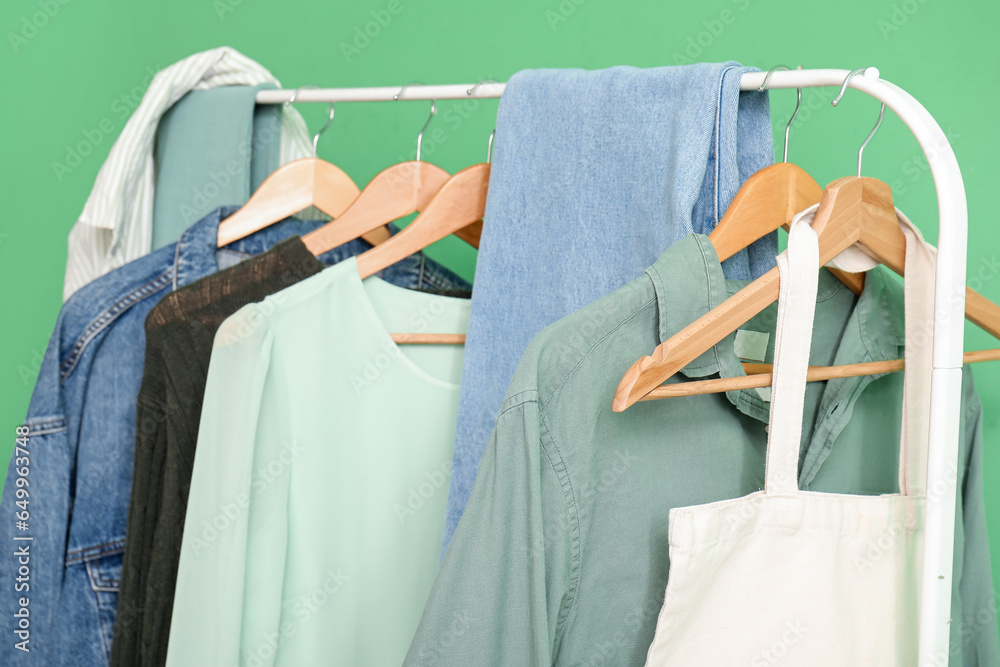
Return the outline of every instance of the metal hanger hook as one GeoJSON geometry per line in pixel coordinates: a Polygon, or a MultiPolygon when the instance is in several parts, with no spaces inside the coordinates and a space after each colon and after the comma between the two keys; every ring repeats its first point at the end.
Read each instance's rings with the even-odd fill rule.
{"type": "Polygon", "coordinates": [[[787,66],[779,65],[770,69],[765,75],[764,80],[761,85],[758,89],[758,92],[764,92],[774,72],[781,70],[786,71],[791,70],[787,66]]]}
{"type": "Polygon", "coordinates": [[[425,85],[419,81],[415,81],[405,84],[400,90],[400,91],[393,96],[393,100],[396,101],[400,100],[403,94],[407,88],[413,85],[425,85]]]}
{"type": "Polygon", "coordinates": [[[334,103],[330,101],[329,113],[327,122],[323,126],[313,137],[312,145],[313,143],[314,156],[318,157],[318,141],[320,137],[329,127],[335,115],[334,103]]]}
{"type": "MultiPolygon", "coordinates": [[[[329,118],[327,122],[313,138],[312,144],[313,146],[314,157],[318,157],[317,148],[319,136],[328,128],[334,116],[333,103],[331,103],[329,118]]],[[[311,85],[304,85],[295,89],[289,99],[283,102],[283,107],[290,107],[295,101],[301,91],[306,88],[317,89],[319,86],[311,85]]]]}
{"type": "MultiPolygon", "coordinates": [[[[436,114],[436,101],[431,99],[431,105],[430,114],[427,120],[419,132],[417,138],[416,161],[421,161],[421,154],[423,135],[436,114]]],[[[393,100],[397,101],[401,99],[403,94],[408,87],[412,85],[425,85],[421,82],[412,82],[404,85],[397,94],[393,95],[393,100]]]]}
{"type": "MultiPolygon", "coordinates": [[[[802,89],[797,87],[797,103],[794,111],[785,127],[783,147],[783,157],[782,162],[787,162],[788,150],[788,144],[790,129],[794,120],[797,116],[801,107],[802,93],[802,89]]],[[[789,71],[788,67],[780,65],[769,70],[766,74],[764,80],[758,90],[760,92],[764,92],[771,77],[774,72],[780,70],[789,71]]],[[[801,70],[801,65],[797,68],[801,70]]]]}
{"type": "Polygon", "coordinates": [[[498,81],[491,79],[483,79],[478,82],[472,87],[465,92],[470,96],[474,95],[478,88],[485,84],[490,83],[498,83],[498,81]]]}
{"type": "MultiPolygon", "coordinates": [[[[839,93],[831,103],[835,108],[842,99],[852,78],[859,74],[862,74],[867,77],[878,78],[879,72],[876,68],[872,67],[866,68],[858,68],[853,70],[848,74],[843,83],[839,93]]],[[[857,168],[857,176],[861,178],[862,172],[862,168],[863,152],[879,128],[883,120],[885,112],[885,104],[882,103],[877,121],[874,127],[867,136],[858,151],[857,168]]]]}
{"type": "Polygon", "coordinates": [[[491,133],[490,133],[488,141],[488,147],[486,163],[491,164],[492,147],[496,131],[495,127],[491,133]]]}
{"type": "Polygon", "coordinates": [[[424,133],[432,121],[436,113],[436,104],[435,100],[431,100],[430,115],[418,134],[417,139],[416,161],[420,161],[422,142],[424,133]]]}

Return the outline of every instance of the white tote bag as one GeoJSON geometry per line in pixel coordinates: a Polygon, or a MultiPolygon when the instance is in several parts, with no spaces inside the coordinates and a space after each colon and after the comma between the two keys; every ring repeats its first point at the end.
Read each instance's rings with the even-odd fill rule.
{"type": "Polygon", "coordinates": [[[646,664],[651,667],[710,666],[891,667],[916,665],[925,496],[932,339],[934,255],[903,216],[899,218],[906,237],[906,367],[898,495],[865,496],[799,491],[797,475],[807,369],[818,283],[818,241],[810,225],[812,209],[794,218],[787,252],[779,256],[780,286],[774,372],[764,490],[737,499],[674,509],[669,514],[670,571],[665,597],[646,664]]]}

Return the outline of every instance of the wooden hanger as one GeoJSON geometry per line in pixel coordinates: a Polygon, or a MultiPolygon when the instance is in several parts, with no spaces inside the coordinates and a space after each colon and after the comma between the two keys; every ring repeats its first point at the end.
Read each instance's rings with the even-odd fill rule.
{"type": "MultiPolygon", "coordinates": [[[[845,177],[834,181],[827,187],[812,225],[819,235],[820,261],[823,265],[854,243],[861,243],[873,258],[902,276],[905,257],[905,239],[897,221],[890,187],[877,179],[866,177],[845,177]]],[[[612,410],[619,412],[648,396],[666,380],[776,300],[778,296],[778,269],[774,268],[657,347],[652,355],[638,359],[620,380],[613,402],[612,410]]],[[[983,303],[974,304],[975,318],[969,318],[996,337],[1000,337],[1000,307],[976,294],[983,303]]],[[[891,371],[899,368],[872,371],[871,364],[851,364],[822,371],[813,370],[813,379],[830,379],[823,374],[838,373],[830,378],[891,371]]],[[[691,383],[683,383],[670,390],[659,390],[657,395],[686,395],[684,387],[691,383]]],[[[992,350],[970,357],[970,362],[992,360],[992,350]]],[[[703,393],[704,386],[692,388],[694,393],[703,393]]]]}
{"type": "MultiPolygon", "coordinates": [[[[394,165],[382,171],[368,184],[355,201],[335,220],[302,237],[306,247],[316,256],[361,236],[385,224],[424,209],[434,195],[450,176],[444,169],[420,160],[423,135],[436,114],[436,104],[432,100],[430,115],[418,134],[417,141],[416,159],[394,165]]],[[[479,234],[475,230],[470,230],[461,237],[478,249],[479,234]]],[[[409,83],[393,98],[399,100],[409,83]]]]}
{"type": "Polygon", "coordinates": [[[350,206],[332,221],[302,237],[304,244],[315,255],[319,255],[381,227],[387,223],[424,209],[438,190],[451,177],[446,171],[430,163],[422,161],[407,161],[390,166],[375,176],[350,206]]]}
{"type": "MultiPolygon", "coordinates": [[[[352,179],[338,167],[316,157],[295,160],[278,168],[259,187],[244,206],[219,224],[217,246],[222,247],[313,206],[332,218],[338,218],[358,196],[360,191],[352,179]]],[[[390,237],[388,228],[377,229],[373,227],[364,238],[374,246],[390,237]]],[[[334,107],[331,103],[329,119],[326,124],[313,138],[314,151],[322,133],[327,129],[334,116],[334,107]]],[[[296,92],[288,103],[293,102],[296,92]]]]}
{"type": "MultiPolygon", "coordinates": [[[[760,365],[744,365],[745,371],[756,366],[755,372],[768,377],[734,378],[683,383],[661,388],[663,382],[777,299],[778,276],[775,268],[657,347],[653,354],[636,361],[619,383],[613,403],[613,410],[621,412],[638,401],[664,397],[707,393],[770,385],[770,374],[760,365]]],[[[863,151],[880,126],[886,109],[883,103],[877,122],[858,151],[857,176],[838,179],[830,184],[824,192],[812,226],[820,236],[821,263],[825,264],[855,242],[864,245],[875,259],[902,275],[905,256],[905,240],[898,224],[889,186],[876,179],[861,177],[863,151]]],[[[812,381],[902,370],[903,359],[882,362],[811,368],[807,380],[812,381]]],[[[966,287],[966,317],[995,337],[1000,338],[1000,307],[966,287]]],[[[852,274],[829,269],[858,294],[863,286],[863,274],[852,274]]],[[[730,220],[722,235],[728,257],[740,249],[728,240],[739,235],[730,220]]],[[[1000,349],[966,354],[966,363],[1000,359],[1000,349]]],[[[757,234],[750,242],[764,235],[767,222],[751,215],[746,220],[752,230],[747,236],[757,234]]],[[[842,98],[852,77],[865,70],[861,67],[848,75],[832,105],[836,106],[842,98]]],[[[791,120],[786,128],[785,156],[787,157],[787,138],[791,120]]],[[[749,200],[742,200],[742,208],[747,209],[749,200]]],[[[804,187],[805,196],[809,197],[809,187],[804,187]]],[[[789,193],[803,188],[788,188],[789,193]]],[[[770,71],[761,88],[766,85],[770,71]]]]}
{"type": "MultiPolygon", "coordinates": [[[[723,217],[708,237],[715,248],[720,262],[724,261],[768,234],[782,228],[787,229],[794,215],[820,202],[824,191],[807,172],[795,164],[783,162],[767,166],[751,175],[740,188],[723,217]]],[[[829,271],[857,295],[863,292],[865,273],[851,273],[830,267],[829,271]]]]}
{"type": "Polygon", "coordinates": [[[424,211],[417,216],[410,225],[384,243],[357,256],[358,269],[362,279],[366,278],[452,234],[456,231],[482,220],[484,214],[490,170],[490,163],[479,163],[463,169],[447,180],[434,196],[424,211]]]}
{"type": "MultiPolygon", "coordinates": [[[[794,215],[820,202],[824,189],[801,167],[788,162],[788,144],[790,129],[801,107],[801,87],[797,91],[797,104],[785,128],[782,162],[765,167],[753,174],[744,182],[715,228],[709,235],[720,261],[724,261],[766,235],[783,227],[787,229],[794,215]]],[[[863,290],[864,274],[852,274],[831,268],[832,273],[858,295],[863,290]]],[[[790,69],[779,65],[768,71],[758,91],[764,92],[774,71],[790,69]]],[[[839,102],[840,96],[833,103],[839,102]]]]}
{"type": "MultiPolygon", "coordinates": [[[[421,250],[457,231],[481,221],[484,215],[490,170],[490,163],[480,163],[466,168],[454,175],[444,183],[425,209],[411,224],[384,243],[363,253],[356,258],[359,275],[364,279],[421,250]]],[[[465,334],[420,333],[416,334],[392,334],[393,340],[398,343],[448,344],[462,344],[465,340],[465,334]]]]}
{"type": "MultiPolygon", "coordinates": [[[[728,378],[717,378],[673,384],[660,385],[638,401],[647,401],[675,397],[728,392],[728,391],[767,387],[772,384],[772,364],[764,364],[743,362],[743,368],[748,375],[728,378]]],[[[807,382],[821,381],[862,375],[892,373],[904,370],[904,360],[898,359],[837,366],[808,366],[807,382]]],[[[964,352],[963,363],[968,364],[1000,360],[1000,349],[964,352]]]]}

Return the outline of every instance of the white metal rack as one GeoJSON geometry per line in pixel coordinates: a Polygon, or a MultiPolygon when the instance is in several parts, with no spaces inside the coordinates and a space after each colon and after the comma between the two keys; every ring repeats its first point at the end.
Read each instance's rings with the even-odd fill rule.
{"type": "MultiPolygon", "coordinates": [[[[939,227],[935,303],[934,346],[924,554],[922,582],[919,665],[937,667],[948,664],[953,566],[953,552],[964,337],[965,282],[967,253],[967,206],[963,180],[955,155],[944,132],[927,110],[906,91],[878,77],[878,72],[871,67],[865,75],[853,77],[848,85],[883,102],[910,128],[925,154],[935,184],[939,213],[939,227]]],[[[485,82],[473,84],[386,87],[279,90],[258,91],[257,103],[283,103],[295,96],[295,102],[360,102],[404,100],[433,100],[501,97],[506,83],[485,82]]],[[[768,88],[840,87],[850,71],[839,69],[775,71],[768,82],[768,88]]],[[[740,90],[755,90],[764,82],[764,71],[742,75],[740,90]]]]}

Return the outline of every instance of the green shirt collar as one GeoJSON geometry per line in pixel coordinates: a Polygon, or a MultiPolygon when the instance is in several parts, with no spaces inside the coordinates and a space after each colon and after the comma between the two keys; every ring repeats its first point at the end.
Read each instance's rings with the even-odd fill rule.
{"type": "MultiPolygon", "coordinates": [[[[712,242],[705,235],[693,234],[673,245],[646,272],[653,284],[658,306],[659,341],[664,341],[719,304],[748,283],[741,281],[726,281],[712,242]]],[[[834,357],[835,365],[900,358],[904,348],[903,310],[900,285],[888,277],[884,268],[868,272],[863,293],[856,299],[834,357]]],[[[807,483],[825,458],[831,444],[846,423],[854,402],[866,386],[880,375],[827,381],[815,429],[803,463],[802,482],[807,483]]],[[[680,371],[689,380],[715,376],[726,378],[746,375],[734,349],[735,334],[731,334],[680,371]]],[[[824,320],[844,322],[841,309],[824,308],[824,303],[847,287],[827,271],[821,271],[815,327],[824,326],[824,320]]],[[[763,422],[768,420],[769,404],[753,389],[727,392],[727,398],[742,412],[763,422]]]]}

